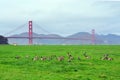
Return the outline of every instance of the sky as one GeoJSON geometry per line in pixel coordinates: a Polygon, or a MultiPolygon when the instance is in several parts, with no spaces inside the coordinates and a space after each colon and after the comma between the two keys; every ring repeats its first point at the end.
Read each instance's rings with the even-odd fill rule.
{"type": "Polygon", "coordinates": [[[96,33],[99,34],[116,34],[120,35],[120,0],[0,0],[0,35],[8,36],[13,34],[17,34],[28,31],[28,21],[31,20],[33,21],[33,30],[35,33],[44,34],[50,34],[48,33],[55,34],[59,34],[63,36],[71,35],[71,34],[79,32],[87,32],[91,33],[91,29],[95,29],[96,33]],[[15,29],[19,27],[21,28],[17,29],[15,29]]]}

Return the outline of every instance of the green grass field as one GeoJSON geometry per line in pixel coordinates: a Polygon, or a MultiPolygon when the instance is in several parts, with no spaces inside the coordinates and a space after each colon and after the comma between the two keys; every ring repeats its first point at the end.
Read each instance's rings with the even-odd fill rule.
{"type": "Polygon", "coordinates": [[[1,45],[0,48],[0,80],[120,80],[120,46],[118,45],[110,45],[112,46],[104,45],[84,45],[86,46],[81,45],[73,46],[74,45],[64,46],[54,45],[30,46],[13,46],[1,45]],[[57,59],[49,60],[42,61],[40,60],[34,61],[31,59],[35,56],[45,56],[47,57],[52,55],[61,56],[65,56],[65,60],[61,61],[55,60],[57,59]],[[111,57],[115,59],[111,61],[105,60],[100,60],[100,57],[107,53],[111,57]],[[70,62],[67,61],[67,52],[69,52],[74,56],[74,60],[73,60],[70,62]],[[88,52],[86,53],[91,56],[91,59],[86,59],[83,55],[84,52],[88,52]],[[15,56],[21,56],[21,58],[19,59],[15,59],[15,56]],[[24,57],[27,55],[29,55],[28,59],[24,57]],[[77,59],[78,56],[82,59],[80,60],[77,59]]]}

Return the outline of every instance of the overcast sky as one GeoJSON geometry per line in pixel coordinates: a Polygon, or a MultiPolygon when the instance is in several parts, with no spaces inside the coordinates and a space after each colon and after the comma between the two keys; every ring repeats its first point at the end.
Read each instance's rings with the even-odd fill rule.
{"type": "Polygon", "coordinates": [[[0,0],[0,34],[3,35],[10,32],[11,31],[18,27],[23,26],[24,28],[21,27],[22,29],[15,31],[14,32],[9,34],[10,35],[19,33],[26,32],[28,31],[28,27],[27,24],[29,20],[32,20],[33,22],[33,28],[34,32],[41,34],[44,33],[48,34],[49,33],[55,33],[60,34],[65,36],[68,35],[79,32],[91,32],[91,29],[95,29],[97,34],[110,34],[108,33],[119,34],[120,36],[120,0],[0,0]],[[42,27],[43,29],[39,28],[42,27]]]}

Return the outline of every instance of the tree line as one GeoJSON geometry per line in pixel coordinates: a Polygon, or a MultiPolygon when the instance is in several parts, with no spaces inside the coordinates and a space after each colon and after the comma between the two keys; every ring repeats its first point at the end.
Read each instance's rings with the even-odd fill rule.
{"type": "Polygon", "coordinates": [[[1,35],[0,36],[0,44],[8,44],[8,39],[5,37],[1,35]]]}

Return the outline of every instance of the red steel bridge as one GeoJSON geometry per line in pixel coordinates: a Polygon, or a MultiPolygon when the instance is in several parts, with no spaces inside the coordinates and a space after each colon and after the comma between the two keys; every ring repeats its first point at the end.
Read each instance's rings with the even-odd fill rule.
{"type": "MultiPolygon", "coordinates": [[[[33,43],[33,39],[58,39],[71,40],[82,40],[87,41],[85,40],[90,41],[91,41],[91,44],[95,44],[96,39],[95,38],[95,30],[93,29],[92,28],[91,35],[89,38],[85,37],[79,38],[81,37],[75,38],[71,38],[57,37],[37,37],[33,36],[33,23],[34,22],[30,21],[28,23],[28,37],[24,36],[26,37],[20,37],[16,36],[12,37],[5,37],[9,39],[10,38],[21,39],[26,38],[24,39],[28,39],[28,44],[32,45],[33,43]]],[[[17,29],[20,27],[16,28],[17,29]]]]}

